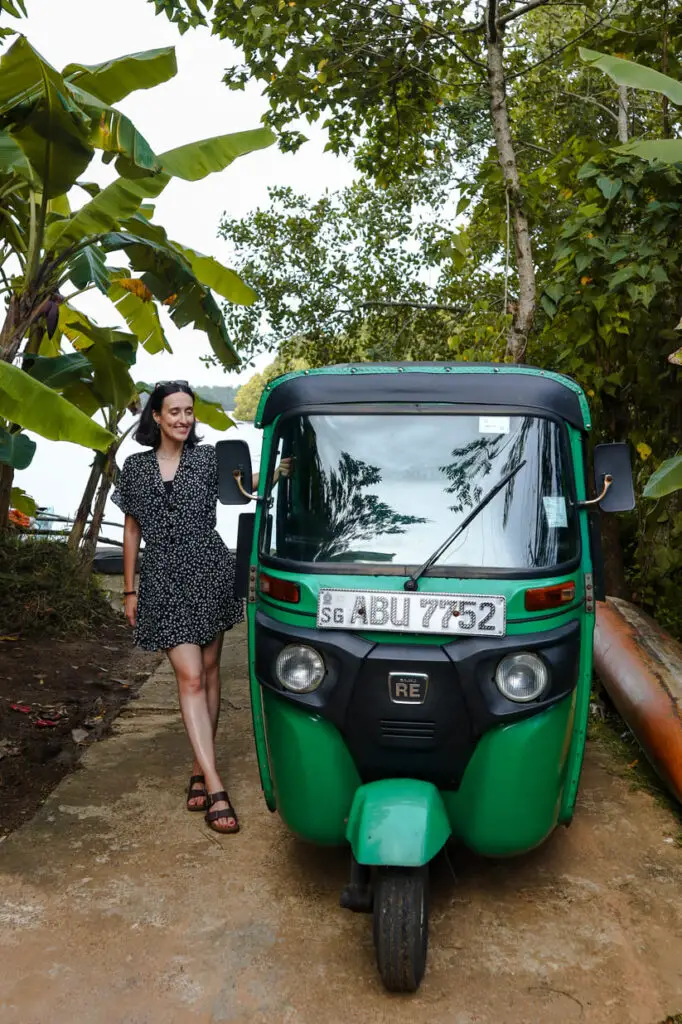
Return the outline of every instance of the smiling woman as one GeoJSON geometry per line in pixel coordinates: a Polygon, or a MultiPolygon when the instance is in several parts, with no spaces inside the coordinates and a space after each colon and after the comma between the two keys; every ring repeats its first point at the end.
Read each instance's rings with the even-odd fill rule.
{"type": "Polygon", "coordinates": [[[126,618],[135,629],[135,642],[144,649],[165,651],[174,670],[178,684],[181,711],[195,757],[188,793],[187,809],[206,812],[206,821],[214,831],[226,833],[238,831],[237,817],[216,768],[214,740],[220,705],[220,658],[223,633],[243,618],[242,604],[234,595],[234,560],[216,531],[217,475],[215,448],[198,444],[194,412],[194,393],[185,381],[157,383],[142,414],[135,439],[151,449],[127,457],[112,499],[125,514],[124,539],[124,586],[126,618]],[[140,578],[139,600],[133,583],[141,539],[146,543],[140,578]]]}

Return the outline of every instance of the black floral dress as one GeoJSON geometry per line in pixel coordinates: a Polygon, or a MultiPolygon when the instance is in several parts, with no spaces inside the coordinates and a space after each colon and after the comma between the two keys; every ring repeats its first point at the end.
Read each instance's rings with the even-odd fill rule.
{"type": "Polygon", "coordinates": [[[138,520],[145,545],[140,574],[136,644],[146,650],[164,650],[186,643],[204,646],[243,618],[243,602],[234,595],[235,562],[216,530],[216,507],[218,492],[217,460],[214,446],[203,445],[184,448],[172,487],[164,487],[155,451],[150,450],[130,455],[123,464],[112,499],[121,510],[138,520]]]}

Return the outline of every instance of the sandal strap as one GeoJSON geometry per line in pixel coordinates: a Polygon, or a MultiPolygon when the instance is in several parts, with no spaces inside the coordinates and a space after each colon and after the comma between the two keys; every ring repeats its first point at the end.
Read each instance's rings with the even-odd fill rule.
{"type": "Polygon", "coordinates": [[[225,790],[207,794],[208,802],[210,806],[217,802],[223,801],[229,804],[229,798],[227,793],[225,790]]]}
{"type": "Polygon", "coordinates": [[[213,822],[221,818],[232,819],[236,822],[237,820],[236,813],[230,804],[226,809],[208,811],[206,814],[206,822],[213,822]]]}
{"type": "Polygon", "coordinates": [[[189,780],[189,786],[191,787],[193,784],[200,783],[205,785],[205,777],[202,773],[197,775],[192,775],[189,780]]]}

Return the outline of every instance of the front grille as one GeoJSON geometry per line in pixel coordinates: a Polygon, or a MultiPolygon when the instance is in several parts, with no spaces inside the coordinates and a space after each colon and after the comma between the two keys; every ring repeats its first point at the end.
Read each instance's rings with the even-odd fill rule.
{"type": "Polygon", "coordinates": [[[382,740],[390,742],[400,741],[407,742],[410,746],[429,745],[434,741],[436,728],[434,722],[401,720],[389,720],[381,719],[380,726],[382,740]]]}

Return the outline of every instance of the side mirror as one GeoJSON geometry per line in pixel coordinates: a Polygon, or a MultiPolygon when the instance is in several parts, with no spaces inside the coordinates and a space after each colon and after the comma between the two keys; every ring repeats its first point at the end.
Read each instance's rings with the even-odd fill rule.
{"type": "Polygon", "coordinates": [[[606,478],[611,477],[612,482],[599,504],[603,512],[623,512],[632,510],[635,506],[635,496],[629,447],[626,442],[596,445],[594,452],[594,463],[595,485],[597,494],[603,494],[606,478]]]}
{"type": "Polygon", "coordinates": [[[252,471],[250,453],[247,443],[242,440],[223,440],[216,443],[216,450],[218,469],[218,496],[221,503],[227,505],[240,505],[247,504],[251,501],[252,471]]]}

